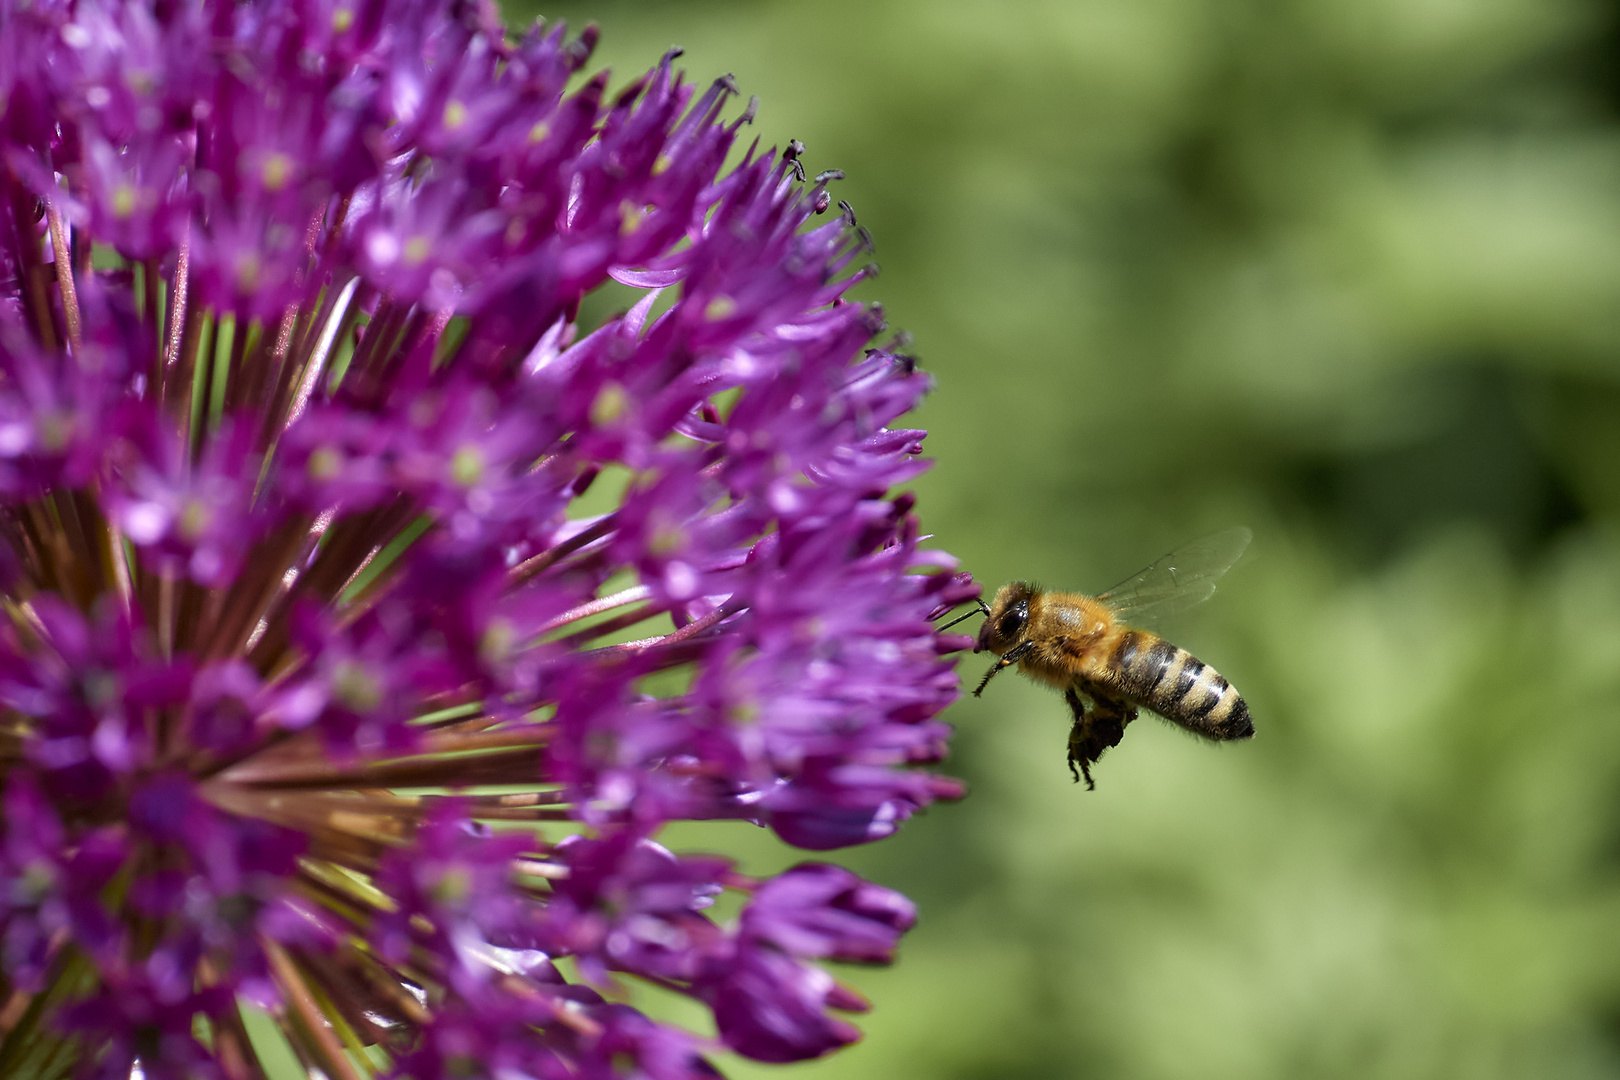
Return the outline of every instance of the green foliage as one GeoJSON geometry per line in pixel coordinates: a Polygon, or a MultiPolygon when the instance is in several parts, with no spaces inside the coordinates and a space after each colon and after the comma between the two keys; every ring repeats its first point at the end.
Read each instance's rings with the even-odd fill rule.
{"type": "MultiPolygon", "coordinates": [[[[1099,590],[1199,532],[1246,522],[1258,539],[1212,603],[1170,635],[1221,669],[1248,697],[1260,736],[1250,744],[1213,749],[1144,718],[1096,769],[1097,793],[1072,786],[1063,762],[1066,713],[1057,697],[1011,678],[957,707],[956,771],[976,791],[850,862],[919,899],[924,916],[893,971],[850,975],[876,1001],[867,1043],[796,1076],[936,1078],[1581,1077],[1620,1069],[1620,175],[1620,77],[1612,6],[1547,0],[1092,0],[575,3],[545,13],[604,25],[602,59],[628,78],[674,41],[698,80],[729,70],[764,103],[755,129],[766,144],[803,139],[809,169],[847,169],[841,190],[875,234],[886,274],[871,287],[940,382],[922,417],[939,467],[919,485],[927,525],[991,588],[1012,576],[1099,590]]],[[[701,834],[718,848],[765,841],[740,827],[701,834]]]]}

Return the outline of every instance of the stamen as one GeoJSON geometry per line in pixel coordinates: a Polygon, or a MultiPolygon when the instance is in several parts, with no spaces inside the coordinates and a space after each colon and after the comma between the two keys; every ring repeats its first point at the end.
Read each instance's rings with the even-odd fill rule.
{"type": "Polygon", "coordinates": [[[301,416],[318,381],[340,329],[347,320],[350,304],[358,288],[360,281],[359,277],[351,277],[342,287],[323,325],[316,346],[305,363],[303,375],[286,420],[288,427],[301,416]]]}
{"type": "Polygon", "coordinates": [[[260,935],[260,943],[296,1020],[303,1043],[313,1049],[323,1070],[334,1080],[363,1080],[353,1067],[308,984],[284,948],[271,937],[260,935]]]}
{"type": "Polygon", "coordinates": [[[536,631],[536,636],[542,636],[564,625],[629,604],[638,602],[645,599],[653,593],[649,586],[636,586],[577,606],[539,626],[536,631]]]}
{"type": "Polygon", "coordinates": [[[68,340],[73,353],[77,355],[82,352],[82,327],[73,274],[70,246],[64,222],[55,198],[46,199],[46,212],[53,249],[57,281],[59,286],[68,340]]]}

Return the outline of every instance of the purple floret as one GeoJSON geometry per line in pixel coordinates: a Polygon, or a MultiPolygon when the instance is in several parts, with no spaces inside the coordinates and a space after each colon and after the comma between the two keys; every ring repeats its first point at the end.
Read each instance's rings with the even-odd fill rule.
{"type": "Polygon", "coordinates": [[[860,1010],[865,1002],[841,987],[824,969],[803,963],[787,954],[744,937],[736,942],[730,955],[714,960],[701,986],[703,1000],[712,1007],[719,1032],[728,1046],[755,1060],[782,1063],[820,1056],[857,1040],[861,1032],[848,1022],[828,1014],[828,1008],[860,1010]]]}
{"type": "Polygon", "coordinates": [[[863,880],[846,869],[828,864],[808,863],[795,867],[763,884],[741,916],[741,933],[799,956],[862,962],[891,962],[900,935],[911,928],[916,918],[916,906],[902,894],[863,880]]]}
{"type": "Polygon", "coordinates": [[[934,620],[979,592],[948,554],[925,547],[907,485],[924,469],[923,432],[900,426],[930,384],[852,289],[866,278],[869,238],[829,207],[828,177],[807,184],[795,142],[783,156],[739,141],[754,109],[737,109],[730,78],[694,88],[667,57],[627,88],[581,73],[596,37],[543,26],[510,37],[490,4],[430,0],[291,0],[281,3],[0,0],[0,708],[7,748],[0,774],[0,972],[6,984],[6,1059],[103,1076],[261,1076],[242,1005],[264,1009],[304,1068],[347,1080],[362,1052],[387,1076],[708,1079],[720,1049],[775,1063],[818,1056],[859,1037],[838,1014],[866,1008],[820,961],[888,962],[916,913],[903,896],[819,862],[759,882],[724,857],[668,850],[659,831],[676,820],[751,823],[812,851],[874,841],[961,785],[927,770],[945,759],[961,637],[937,634],[934,620]],[[717,1038],[652,1020],[635,1006],[645,993],[681,995],[711,1011],[717,1038]],[[624,312],[582,326],[581,302],[603,286],[631,293],[624,312]]]}

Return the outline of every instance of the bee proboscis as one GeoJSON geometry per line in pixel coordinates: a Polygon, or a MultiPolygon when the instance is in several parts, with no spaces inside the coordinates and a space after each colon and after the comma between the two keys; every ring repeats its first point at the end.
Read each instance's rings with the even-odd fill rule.
{"type": "Polygon", "coordinates": [[[1219,673],[1186,651],[1133,624],[1147,622],[1209,598],[1217,581],[1241,555],[1253,536],[1247,528],[1234,528],[1207,536],[1173,551],[1119,585],[1098,595],[1050,591],[1018,580],[1002,587],[987,607],[974,652],[989,651],[1000,656],[973,693],[978,697],[995,674],[1014,663],[1024,675],[1062,691],[1073,715],[1067,760],[1075,779],[1094,789],[1089,766],[1121,739],[1125,728],[1143,707],[1202,737],[1224,741],[1250,738],[1254,730],[1245,700],[1219,673]]]}

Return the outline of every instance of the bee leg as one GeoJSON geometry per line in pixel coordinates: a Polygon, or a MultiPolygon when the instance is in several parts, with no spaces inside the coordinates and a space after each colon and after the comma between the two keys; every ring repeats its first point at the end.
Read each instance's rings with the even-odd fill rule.
{"type": "Polygon", "coordinates": [[[1136,707],[1091,690],[1092,706],[1089,716],[1085,711],[1082,699],[1073,687],[1065,692],[1065,698],[1076,718],[1070,734],[1069,759],[1072,774],[1077,762],[1090,790],[1095,790],[1089,771],[1089,764],[1098,761],[1104,752],[1121,741],[1125,727],[1137,717],[1136,707]]]}
{"type": "Polygon", "coordinates": [[[1035,643],[1031,640],[1026,640],[1005,653],[989,670],[973,692],[973,696],[979,697],[991,678],[1005,668],[1021,661],[1034,649],[1035,643]]]}
{"type": "Polygon", "coordinates": [[[1075,783],[1079,783],[1083,774],[1088,790],[1094,790],[1095,786],[1089,771],[1089,761],[1085,753],[1090,727],[1083,701],[1074,689],[1065,690],[1065,699],[1074,717],[1068,743],[1068,765],[1075,783]]]}

